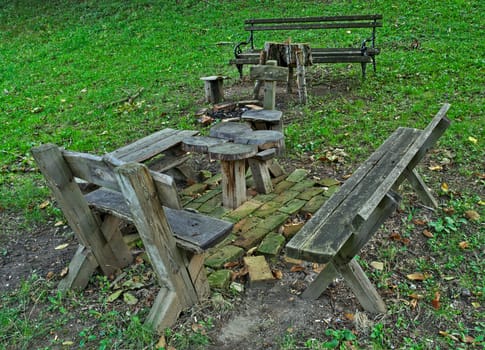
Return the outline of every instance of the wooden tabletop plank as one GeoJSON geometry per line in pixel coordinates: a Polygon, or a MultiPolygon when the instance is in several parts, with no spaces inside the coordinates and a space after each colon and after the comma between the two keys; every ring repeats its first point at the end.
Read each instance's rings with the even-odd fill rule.
{"type": "Polygon", "coordinates": [[[210,136],[218,138],[225,139],[229,141],[233,141],[238,136],[245,133],[252,132],[251,127],[247,123],[231,122],[223,122],[217,124],[211,128],[210,132],[210,136]]]}
{"type": "Polygon", "coordinates": [[[192,137],[184,138],[182,142],[182,149],[187,152],[209,153],[208,152],[209,147],[213,146],[227,142],[227,140],[222,139],[218,138],[203,136],[194,136],[192,137]]]}
{"type": "Polygon", "coordinates": [[[231,143],[226,143],[222,144],[209,147],[208,151],[210,157],[216,159],[224,161],[230,161],[246,159],[251,157],[257,154],[258,150],[256,146],[252,145],[247,145],[231,143]]]}

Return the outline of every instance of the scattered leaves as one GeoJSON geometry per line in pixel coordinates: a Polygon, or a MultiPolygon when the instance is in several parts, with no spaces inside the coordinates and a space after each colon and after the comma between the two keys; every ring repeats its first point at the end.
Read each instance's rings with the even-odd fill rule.
{"type": "Polygon", "coordinates": [[[448,338],[455,341],[459,341],[459,339],[453,335],[445,331],[439,331],[439,334],[444,337],[448,338]]]}
{"type": "Polygon", "coordinates": [[[68,243],[64,243],[64,244],[59,245],[54,248],[56,250],[62,250],[68,247],[69,245],[68,243]]]}
{"type": "Polygon", "coordinates": [[[480,215],[474,210],[467,210],[469,211],[465,211],[465,216],[468,220],[477,221],[480,219],[480,215]]]}
{"type": "Polygon", "coordinates": [[[433,238],[434,236],[432,232],[426,229],[422,231],[422,233],[425,237],[429,238],[433,238]]]}
{"type": "Polygon", "coordinates": [[[56,227],[62,226],[65,225],[65,222],[61,220],[59,221],[58,221],[53,225],[56,227]]]}
{"type": "Polygon", "coordinates": [[[283,277],[283,273],[282,271],[278,269],[279,270],[272,270],[272,273],[275,278],[279,280],[281,280],[283,277]]]}
{"type": "Polygon", "coordinates": [[[437,290],[435,293],[435,295],[432,301],[432,305],[437,311],[440,307],[440,294],[437,290]]]}
{"type": "Polygon", "coordinates": [[[304,267],[300,265],[296,265],[291,267],[290,272],[298,272],[305,271],[305,267],[304,267]]]}
{"type": "Polygon", "coordinates": [[[413,223],[416,225],[420,226],[424,226],[427,225],[427,221],[420,219],[413,219],[413,223]]]}
{"type": "Polygon", "coordinates": [[[348,320],[353,321],[355,318],[354,314],[350,313],[344,313],[344,317],[348,320]]]}
{"type": "Polygon", "coordinates": [[[442,183],[441,186],[441,190],[446,193],[449,191],[449,187],[447,183],[442,183]]]}
{"type": "Polygon", "coordinates": [[[420,300],[424,298],[425,297],[421,294],[413,293],[408,296],[412,299],[419,300],[420,300]]]}
{"type": "Polygon", "coordinates": [[[469,248],[469,243],[467,241],[463,241],[458,244],[461,249],[465,249],[469,248]]]}
{"type": "Polygon", "coordinates": [[[40,204],[39,207],[40,209],[44,209],[50,205],[50,201],[48,200],[46,200],[40,204]]]}
{"type": "Polygon", "coordinates": [[[443,167],[440,165],[434,165],[427,168],[431,171],[439,171],[443,170],[443,167]]]}
{"type": "Polygon", "coordinates": [[[373,261],[370,263],[370,267],[371,266],[375,269],[381,271],[384,269],[384,264],[383,262],[373,261]]]}
{"type": "Polygon", "coordinates": [[[429,276],[425,274],[417,272],[415,273],[409,274],[406,276],[409,280],[416,281],[422,281],[428,278],[429,276]]]}

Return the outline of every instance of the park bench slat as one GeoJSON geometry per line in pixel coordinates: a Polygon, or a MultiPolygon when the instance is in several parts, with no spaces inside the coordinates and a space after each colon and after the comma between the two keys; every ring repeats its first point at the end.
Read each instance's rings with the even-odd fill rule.
{"type": "MultiPolygon", "coordinates": [[[[180,210],[164,207],[164,211],[179,246],[188,250],[197,252],[201,252],[211,247],[224,237],[231,231],[233,225],[231,223],[204,215],[181,209],[180,210]]],[[[87,202],[93,207],[121,218],[129,222],[133,222],[133,217],[129,207],[121,193],[104,189],[98,189],[85,195],[87,202]]]]}
{"type": "Polygon", "coordinates": [[[382,19],[384,16],[377,14],[373,15],[363,15],[341,16],[321,16],[298,18],[278,18],[256,19],[251,19],[245,20],[244,24],[253,24],[276,23],[289,23],[312,22],[321,22],[341,20],[341,21],[364,20],[375,20],[382,19]]]}

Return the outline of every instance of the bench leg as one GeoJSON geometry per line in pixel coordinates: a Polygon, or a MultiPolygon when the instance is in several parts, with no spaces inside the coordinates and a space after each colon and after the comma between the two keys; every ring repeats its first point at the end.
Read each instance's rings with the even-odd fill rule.
{"type": "Polygon", "coordinates": [[[243,78],[243,65],[241,64],[237,64],[236,66],[239,73],[239,76],[242,81],[243,78]]]}
{"type": "Polygon", "coordinates": [[[265,194],[269,193],[273,190],[273,186],[267,162],[272,160],[264,161],[265,160],[252,159],[248,159],[251,169],[257,192],[265,194]]]}
{"type": "Polygon", "coordinates": [[[415,169],[412,170],[406,169],[405,173],[408,181],[409,181],[424,204],[433,208],[438,208],[438,202],[433,196],[428,188],[420,176],[415,169]]]}
{"type": "Polygon", "coordinates": [[[339,266],[338,269],[344,278],[344,279],[356,296],[362,306],[366,311],[374,313],[385,313],[387,309],[384,302],[360,266],[354,258],[349,263],[339,266]]]}
{"type": "Polygon", "coordinates": [[[366,67],[367,63],[365,62],[361,62],[362,72],[362,79],[365,79],[366,77],[366,67]]]}
{"type": "Polygon", "coordinates": [[[325,267],[322,271],[321,271],[317,277],[307,288],[302,294],[302,297],[306,299],[317,299],[328,287],[334,280],[338,275],[338,271],[333,261],[328,262],[325,267]]]}

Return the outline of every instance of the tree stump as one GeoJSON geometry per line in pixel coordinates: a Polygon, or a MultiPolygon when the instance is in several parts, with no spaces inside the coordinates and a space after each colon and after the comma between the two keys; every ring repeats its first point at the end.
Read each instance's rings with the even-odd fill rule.
{"type": "Polygon", "coordinates": [[[210,129],[210,136],[212,137],[224,139],[230,141],[234,141],[234,139],[242,134],[252,131],[251,127],[246,123],[232,122],[221,123],[217,124],[210,129]]]}

